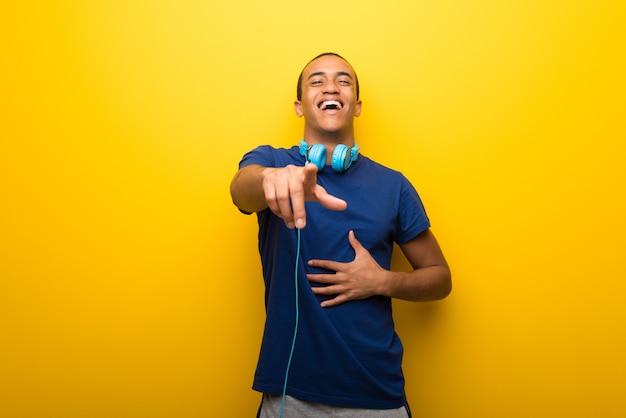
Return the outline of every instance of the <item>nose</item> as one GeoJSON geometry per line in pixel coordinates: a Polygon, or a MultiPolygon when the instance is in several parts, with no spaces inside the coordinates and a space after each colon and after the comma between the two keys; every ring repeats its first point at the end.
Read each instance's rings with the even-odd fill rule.
{"type": "Polygon", "coordinates": [[[328,80],[324,85],[323,93],[336,94],[339,92],[339,88],[334,80],[328,80]]]}

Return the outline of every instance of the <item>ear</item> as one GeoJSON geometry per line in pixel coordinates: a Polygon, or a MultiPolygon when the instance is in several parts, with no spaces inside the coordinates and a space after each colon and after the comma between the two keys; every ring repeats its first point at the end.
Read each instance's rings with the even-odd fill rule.
{"type": "Polygon", "coordinates": [[[301,101],[298,100],[294,102],[294,110],[296,114],[298,117],[302,117],[304,113],[303,112],[302,105],[301,101]]]}
{"type": "Polygon", "coordinates": [[[362,101],[360,100],[356,102],[355,111],[355,117],[359,117],[361,113],[362,107],[362,101]]]}

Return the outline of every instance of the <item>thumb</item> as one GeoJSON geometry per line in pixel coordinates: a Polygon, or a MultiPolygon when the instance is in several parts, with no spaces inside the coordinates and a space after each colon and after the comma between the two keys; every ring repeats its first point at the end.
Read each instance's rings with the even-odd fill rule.
{"type": "Polygon", "coordinates": [[[317,177],[318,169],[316,165],[312,163],[308,163],[303,167],[302,176],[302,182],[306,201],[315,201],[321,203],[326,209],[342,211],[346,209],[347,204],[344,200],[329,194],[323,187],[317,184],[317,177]]]}
{"type": "Polygon", "coordinates": [[[364,248],[360,242],[357,239],[353,230],[349,230],[349,237],[348,235],[349,242],[352,247],[357,255],[358,255],[358,253],[362,251],[364,248]]]}

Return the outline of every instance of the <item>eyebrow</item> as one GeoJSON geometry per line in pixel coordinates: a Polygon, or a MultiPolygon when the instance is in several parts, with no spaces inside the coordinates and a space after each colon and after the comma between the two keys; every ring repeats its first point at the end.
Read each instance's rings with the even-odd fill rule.
{"type": "MultiPolygon", "coordinates": [[[[350,73],[342,71],[340,71],[334,74],[337,76],[346,76],[352,79],[352,77],[350,73]]],[[[321,72],[316,72],[311,74],[308,78],[309,79],[316,76],[324,76],[328,73],[324,72],[320,71],[321,72]]]]}

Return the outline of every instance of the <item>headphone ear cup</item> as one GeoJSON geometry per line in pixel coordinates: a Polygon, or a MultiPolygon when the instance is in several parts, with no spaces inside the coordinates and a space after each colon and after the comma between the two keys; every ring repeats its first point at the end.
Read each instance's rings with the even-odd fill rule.
{"type": "Polygon", "coordinates": [[[352,162],[349,152],[349,147],[342,144],[338,144],[335,148],[331,157],[331,165],[334,170],[338,172],[343,172],[348,169],[352,162]]]}
{"type": "Polygon", "coordinates": [[[326,162],[326,149],[324,145],[320,144],[314,144],[310,149],[308,153],[308,161],[316,165],[320,173],[324,169],[326,162]]]}
{"type": "Polygon", "coordinates": [[[306,160],[308,151],[308,144],[302,139],[299,144],[299,151],[300,155],[305,157],[305,161],[306,160]]]}

